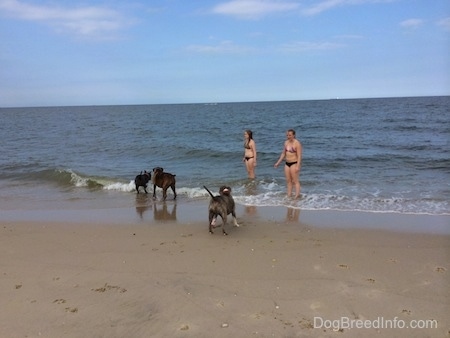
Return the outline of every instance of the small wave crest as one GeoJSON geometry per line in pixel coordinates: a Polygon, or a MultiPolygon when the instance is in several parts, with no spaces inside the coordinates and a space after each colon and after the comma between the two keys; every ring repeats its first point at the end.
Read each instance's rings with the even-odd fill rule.
{"type": "Polygon", "coordinates": [[[449,203],[445,201],[415,200],[395,197],[387,198],[381,198],[373,197],[373,198],[332,194],[311,193],[303,194],[300,199],[294,199],[286,197],[283,193],[270,192],[266,192],[252,196],[235,196],[235,201],[240,204],[258,206],[282,206],[307,210],[361,211],[379,213],[390,213],[436,215],[450,215],[450,207],[449,203]]]}
{"type": "Polygon", "coordinates": [[[130,192],[135,190],[135,184],[133,180],[132,179],[129,183],[115,182],[105,184],[103,187],[104,190],[118,191],[125,192],[130,192]]]}
{"type": "MultiPolygon", "coordinates": [[[[46,170],[38,171],[27,175],[26,180],[31,180],[35,182],[45,182],[67,188],[74,187],[78,188],[99,189],[123,191],[131,191],[135,189],[133,181],[126,183],[106,177],[90,176],[75,172],[71,169],[48,169],[46,170]]],[[[22,176],[14,178],[17,180],[23,180],[25,176],[21,175],[22,176]]]]}

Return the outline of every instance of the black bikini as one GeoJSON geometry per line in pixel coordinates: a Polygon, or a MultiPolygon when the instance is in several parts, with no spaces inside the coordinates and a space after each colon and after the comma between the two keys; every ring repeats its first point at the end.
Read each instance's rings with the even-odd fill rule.
{"type": "MultiPolygon", "coordinates": [[[[246,142],[244,142],[244,147],[247,149],[251,149],[251,147],[249,145],[250,141],[246,142]]],[[[253,156],[251,157],[244,157],[246,161],[247,161],[252,158],[253,158],[253,156]]]]}
{"type": "Polygon", "coordinates": [[[295,164],[297,164],[297,162],[286,162],[285,165],[289,167],[290,167],[295,164]]]}

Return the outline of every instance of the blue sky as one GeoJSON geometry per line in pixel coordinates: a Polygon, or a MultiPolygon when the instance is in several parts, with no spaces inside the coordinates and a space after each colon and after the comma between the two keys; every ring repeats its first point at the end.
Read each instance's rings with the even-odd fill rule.
{"type": "Polygon", "coordinates": [[[409,96],[450,95],[450,0],[221,0],[214,1],[160,0],[150,1],[80,0],[0,0],[0,107],[78,105],[227,102],[409,96]]]}

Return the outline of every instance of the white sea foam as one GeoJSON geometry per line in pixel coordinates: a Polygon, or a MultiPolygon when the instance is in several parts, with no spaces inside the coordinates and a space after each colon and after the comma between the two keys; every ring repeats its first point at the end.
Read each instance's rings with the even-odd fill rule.
{"type": "Polygon", "coordinates": [[[105,184],[103,188],[105,190],[111,190],[115,191],[128,192],[135,191],[135,184],[133,180],[128,183],[115,182],[111,183],[105,184]]]}

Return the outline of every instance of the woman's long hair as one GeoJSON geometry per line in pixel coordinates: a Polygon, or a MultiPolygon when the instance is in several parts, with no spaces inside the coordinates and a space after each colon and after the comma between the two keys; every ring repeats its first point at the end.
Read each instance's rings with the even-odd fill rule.
{"type": "Polygon", "coordinates": [[[253,134],[251,130],[247,129],[246,131],[245,129],[245,133],[249,136],[248,140],[244,140],[244,147],[248,149],[250,148],[249,146],[250,140],[254,139],[253,138],[253,134]]]}

